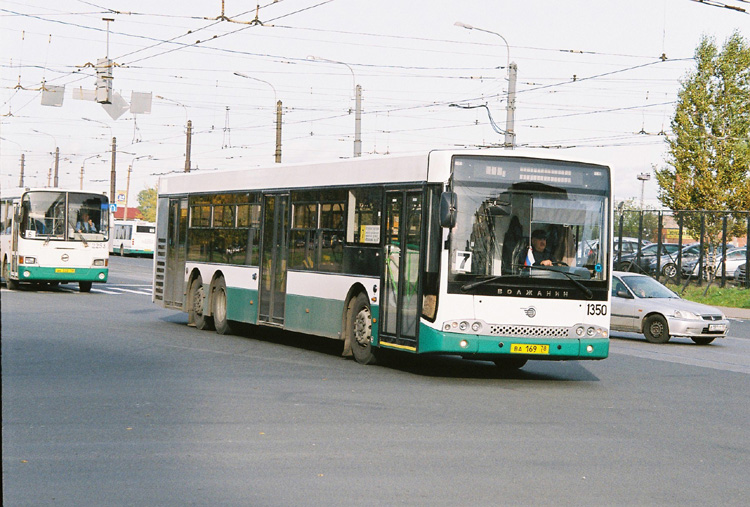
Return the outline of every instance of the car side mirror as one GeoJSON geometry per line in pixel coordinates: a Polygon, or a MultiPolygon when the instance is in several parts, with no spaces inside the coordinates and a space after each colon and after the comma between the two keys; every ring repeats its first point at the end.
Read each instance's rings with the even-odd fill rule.
{"type": "Polygon", "coordinates": [[[622,298],[628,299],[632,299],[632,298],[631,294],[627,291],[623,289],[621,289],[616,292],[616,296],[622,298]]]}
{"type": "Polygon", "coordinates": [[[455,227],[457,219],[457,194],[453,192],[444,192],[441,194],[440,209],[440,226],[446,228],[451,228],[455,227]]]}

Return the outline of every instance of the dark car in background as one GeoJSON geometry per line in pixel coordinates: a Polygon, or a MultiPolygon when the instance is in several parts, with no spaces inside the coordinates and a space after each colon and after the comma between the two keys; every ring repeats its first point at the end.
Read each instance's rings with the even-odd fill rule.
{"type": "Polygon", "coordinates": [[[622,258],[615,264],[620,271],[635,272],[651,275],[655,275],[658,273],[668,278],[674,278],[677,274],[678,255],[681,247],[677,244],[665,243],[660,245],[653,243],[642,247],[640,253],[635,251],[626,255],[623,253],[622,258]]]}

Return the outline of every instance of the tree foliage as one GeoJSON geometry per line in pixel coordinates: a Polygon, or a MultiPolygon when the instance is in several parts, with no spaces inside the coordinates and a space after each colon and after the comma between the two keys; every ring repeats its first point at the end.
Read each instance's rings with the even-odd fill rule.
{"type": "Polygon", "coordinates": [[[139,205],[138,208],[142,215],[144,221],[155,222],[156,217],[157,192],[156,188],[148,188],[139,192],[138,197],[138,201],[139,205]]]}
{"type": "MultiPolygon", "coordinates": [[[[669,150],[667,166],[655,171],[659,188],[659,198],[662,203],[676,212],[683,210],[706,210],[737,211],[750,209],[750,46],[736,31],[727,40],[722,49],[717,49],[714,39],[704,36],[695,52],[695,67],[682,82],[675,113],[671,123],[673,135],[667,139],[669,150]]],[[[706,232],[711,242],[715,243],[720,236],[722,226],[719,214],[707,214],[706,219],[706,232]]],[[[685,217],[686,228],[695,236],[700,231],[700,219],[697,213],[685,217]]],[[[746,219],[738,216],[739,220],[730,220],[729,231],[734,235],[740,234],[746,219]]]]}

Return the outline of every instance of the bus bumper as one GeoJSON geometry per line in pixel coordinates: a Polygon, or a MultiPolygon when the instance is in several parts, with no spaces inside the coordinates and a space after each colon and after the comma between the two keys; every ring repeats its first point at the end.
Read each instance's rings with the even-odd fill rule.
{"type": "Polygon", "coordinates": [[[444,332],[422,325],[420,331],[418,353],[430,353],[457,354],[469,359],[473,357],[491,360],[506,356],[521,356],[529,360],[600,359],[608,358],[609,346],[609,338],[578,339],[572,338],[551,339],[547,338],[523,338],[475,335],[444,332]],[[512,345],[532,345],[548,347],[512,347],[512,345]],[[522,352],[512,352],[512,349],[522,350],[522,352]]]}
{"type": "Polygon", "coordinates": [[[43,281],[66,282],[77,282],[81,281],[102,282],[106,282],[108,277],[108,267],[86,268],[48,268],[28,266],[19,266],[18,277],[18,282],[38,282],[43,281]]]}

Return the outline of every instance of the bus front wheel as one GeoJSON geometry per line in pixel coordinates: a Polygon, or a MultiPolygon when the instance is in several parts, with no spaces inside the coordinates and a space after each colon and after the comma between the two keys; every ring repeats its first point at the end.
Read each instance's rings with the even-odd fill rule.
{"type": "Polygon", "coordinates": [[[494,360],[495,365],[502,370],[516,370],[521,368],[527,363],[527,359],[519,358],[512,358],[503,358],[494,360]]]}
{"type": "Polygon", "coordinates": [[[352,352],[356,361],[362,365],[373,364],[377,361],[372,346],[372,316],[367,296],[361,292],[353,301],[349,309],[347,317],[347,338],[350,344],[352,352]]]}
{"type": "Polygon", "coordinates": [[[221,335],[228,334],[232,334],[231,326],[227,318],[227,297],[226,284],[223,277],[217,280],[212,295],[213,319],[216,332],[221,335]]]}
{"type": "Polygon", "coordinates": [[[190,286],[188,306],[188,324],[193,325],[200,330],[207,330],[211,328],[211,317],[205,315],[203,310],[205,306],[205,290],[200,276],[193,280],[190,286]]]}
{"type": "Polygon", "coordinates": [[[82,292],[90,292],[93,284],[91,281],[80,281],[79,284],[79,291],[82,292]]]}
{"type": "Polygon", "coordinates": [[[10,290],[19,290],[19,282],[10,278],[10,272],[8,264],[7,259],[3,262],[2,269],[2,276],[6,283],[6,287],[10,290]]]}

